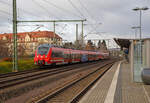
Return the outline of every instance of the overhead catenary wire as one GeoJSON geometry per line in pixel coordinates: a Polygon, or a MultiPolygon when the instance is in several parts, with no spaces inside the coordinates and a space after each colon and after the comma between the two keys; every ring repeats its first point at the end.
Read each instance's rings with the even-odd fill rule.
{"type": "MultiPolygon", "coordinates": [[[[81,1],[82,0],[78,0],[80,4],[85,10],[91,19],[94,19],[94,16],[90,14],[90,11],[85,7],[81,1]]],[[[90,25],[92,29],[93,27],[92,31],[90,31],[87,35],[93,31],[96,30],[96,29],[98,25],[95,27],[91,25],[90,25]]],[[[93,20],[96,22],[98,21],[93,20]]]]}
{"type": "MultiPolygon", "coordinates": [[[[12,25],[12,21],[13,21],[11,17],[12,15],[13,14],[3,10],[0,10],[0,13],[2,13],[8,16],[6,17],[7,16],[3,16],[1,17],[8,18],[9,23],[8,21],[7,24],[7,25],[12,25]]],[[[8,3],[3,1],[0,1],[0,3],[1,3],[8,6],[9,7],[11,7],[11,4],[8,3]]],[[[18,13],[17,17],[21,19],[25,19],[21,17],[19,15],[19,7],[18,9],[18,13]]],[[[21,27],[22,30],[25,31],[27,31],[25,29],[21,27]]],[[[11,28],[9,26],[7,27],[11,28]]],[[[22,11],[24,11],[23,9],[22,11]]],[[[29,12],[28,14],[30,14],[29,12]]],[[[26,12],[26,11],[25,10],[25,12],[26,12]]],[[[19,28],[18,27],[18,29],[19,29],[19,28]]]]}
{"type": "MultiPolygon", "coordinates": [[[[27,14],[37,17],[39,16],[37,15],[36,15],[29,11],[27,11],[21,8],[17,8],[27,14]]],[[[12,5],[6,2],[2,1],[0,1],[0,3],[4,4],[10,7],[12,6],[12,5]]]]}
{"type": "Polygon", "coordinates": [[[68,13],[68,12],[74,15],[75,16],[76,16],[80,18],[83,18],[81,16],[74,13],[66,9],[56,5],[56,4],[53,3],[47,0],[43,0],[43,1],[56,8],[60,10],[68,13]]]}
{"type": "MultiPolygon", "coordinates": [[[[9,16],[11,18],[6,17],[8,18],[8,20],[12,21],[12,17],[11,19],[12,15],[12,13],[6,12],[8,11],[0,10],[0,12],[1,12],[9,16]]],[[[3,1],[0,1],[0,3],[6,4],[6,5],[10,7],[12,6],[8,3],[3,1]]],[[[25,19],[23,17],[19,17],[19,15],[16,16],[20,19],[25,19]]],[[[19,9],[19,8],[18,7],[18,9],[19,9]]]]}
{"type": "Polygon", "coordinates": [[[64,36],[63,30],[64,31],[66,29],[67,25],[65,24],[66,25],[62,26],[60,32],[59,30],[59,34],[62,34],[62,32],[64,36]]]}
{"type": "Polygon", "coordinates": [[[93,26],[92,30],[89,31],[85,36],[85,37],[92,33],[94,31],[96,31],[98,25],[96,25],[95,28],[93,26]]]}
{"type": "Polygon", "coordinates": [[[80,4],[85,10],[91,19],[92,19],[94,18],[95,17],[91,15],[89,11],[83,4],[80,0],[78,0],[80,4]]]}
{"type": "MultiPolygon", "coordinates": [[[[49,11],[46,7],[42,6],[41,4],[34,0],[32,0],[33,2],[41,8],[49,15],[49,14],[54,15],[53,13],[49,11]]],[[[58,17],[55,18],[60,19],[58,17]]]]}
{"type": "Polygon", "coordinates": [[[7,4],[5,5],[10,5],[10,4],[4,1],[0,1],[0,3],[7,4]]]}
{"type": "MultiPolygon", "coordinates": [[[[18,13],[17,17],[21,19],[25,19],[24,18],[20,18],[19,12],[20,13],[22,11],[27,14],[37,17],[39,17],[39,14],[38,16],[33,14],[34,13],[30,12],[18,7],[18,9],[17,7],[18,11],[17,9],[18,13]]],[[[2,1],[0,1],[0,3],[1,3],[8,6],[9,7],[13,6],[10,4],[10,3],[2,1]]],[[[5,11],[2,11],[1,9],[0,13],[1,12],[9,16],[9,18],[12,14],[13,13],[9,13],[5,11]]],[[[10,17],[10,19],[7,17],[12,23],[12,19],[10,17]]],[[[25,29],[21,27],[23,30],[23,31],[27,31],[25,29]]],[[[10,22],[9,24],[11,24],[10,22]]]]}
{"type": "MultiPolygon", "coordinates": [[[[10,16],[12,14],[6,11],[1,9],[0,12],[4,13],[5,14],[10,16]]],[[[4,4],[9,5],[9,3],[2,1],[0,1],[0,3],[4,4]]]]}
{"type": "MultiPolygon", "coordinates": [[[[95,17],[93,15],[92,16],[90,12],[84,5],[81,1],[82,0],[78,0],[83,9],[87,12],[88,16],[93,20],[95,17]]],[[[96,27],[95,27],[91,25],[90,25],[92,29],[93,30],[89,31],[89,33],[87,35],[91,33],[92,31],[96,30],[96,29],[99,24],[99,22],[96,27]]],[[[94,22],[95,20],[95,26],[97,22],[95,19],[94,22]]],[[[88,20],[87,22],[89,22],[88,20]]]]}
{"type": "Polygon", "coordinates": [[[77,12],[84,18],[85,18],[85,17],[81,11],[76,7],[76,4],[75,6],[71,0],[68,0],[68,1],[77,12]]]}
{"type": "Polygon", "coordinates": [[[88,33],[94,32],[92,31],[96,31],[96,30],[100,24],[99,22],[98,24],[95,24],[95,27],[93,26],[92,25],[93,29],[88,33]]]}
{"type": "MultiPolygon", "coordinates": [[[[9,16],[12,15],[12,14],[2,10],[0,10],[0,12],[9,16]]],[[[12,21],[12,19],[10,18],[8,19],[12,21]]],[[[24,18],[18,17],[22,19],[24,18]]],[[[8,18],[8,17],[7,16],[7,18],[8,18]]]]}
{"type": "Polygon", "coordinates": [[[7,11],[0,10],[0,13],[3,13],[5,15],[7,15],[7,17],[6,16],[2,16],[2,14],[0,16],[5,19],[7,18],[8,21],[8,24],[12,24],[9,22],[12,22],[12,18],[8,17],[10,16],[10,13],[6,12],[7,11]]]}
{"type": "MultiPolygon", "coordinates": [[[[76,11],[80,13],[81,16],[85,18],[85,15],[78,9],[79,8],[75,6],[71,0],[68,0],[71,5],[73,6],[76,11]]],[[[80,1],[80,5],[83,7],[84,7],[84,10],[85,8],[88,13],[88,11],[83,5],[80,1]]],[[[90,25],[92,27],[90,28],[96,29],[94,27],[90,25]]],[[[87,22],[91,23],[88,21],[87,21],[87,22]]],[[[91,16],[91,18],[92,18],[92,17],[91,16]]],[[[90,30],[90,32],[91,32],[91,31],[90,30]]]]}
{"type": "Polygon", "coordinates": [[[9,15],[11,14],[5,11],[1,10],[0,11],[2,13],[8,15],[9,15]]]}
{"type": "MultiPolygon", "coordinates": [[[[1,23],[1,26],[8,26],[8,28],[9,28],[10,25],[12,25],[11,21],[12,22],[12,19],[11,16],[10,16],[11,14],[8,12],[4,10],[0,10],[0,13],[1,15],[0,16],[1,16],[1,18],[6,19],[7,18],[8,22],[6,22],[5,23],[3,22],[3,23],[1,23]]],[[[0,1],[0,2],[7,3],[3,1],[0,1]]],[[[8,30],[10,30],[8,29],[8,30]]]]}
{"type": "MultiPolygon", "coordinates": [[[[75,13],[72,13],[75,15],[81,18],[84,18],[82,17],[86,18],[85,17],[84,13],[70,0],[68,0],[72,6],[79,14],[79,15],[75,13]]],[[[31,0],[35,3],[33,4],[39,5],[37,6],[41,8],[46,12],[49,16],[49,14],[54,15],[53,13],[55,12],[50,12],[50,10],[41,4],[42,3],[35,0],[31,0]]],[[[48,1],[49,3],[50,4],[55,7],[63,11],[70,12],[69,10],[65,9],[64,9],[61,7],[60,7],[53,3],[47,0],[43,0],[43,2],[46,1],[48,5],[48,1]]],[[[34,16],[32,13],[32,12],[24,10],[24,9],[19,8],[20,11],[23,11],[27,13],[28,14],[32,14],[30,15],[34,16]]],[[[10,5],[11,6],[9,3],[2,1],[0,1],[1,2],[7,5],[10,5]]],[[[85,6],[84,6],[83,7],[83,2],[82,4],[81,2],[80,0],[81,5],[82,5],[83,8],[84,7],[84,8],[88,13],[88,9],[87,11],[85,6]]],[[[5,14],[11,15],[13,15],[4,11],[2,12],[5,14]]],[[[19,14],[18,16],[20,16],[19,14]]]]}
{"type": "MultiPolygon", "coordinates": [[[[78,0],[83,9],[85,10],[90,18],[92,19],[96,18],[92,15],[91,15],[90,11],[87,9],[81,1],[82,0],[78,0]]],[[[93,21],[98,22],[96,20],[93,21]]]]}
{"type": "MultiPolygon", "coordinates": [[[[68,0],[68,1],[76,11],[80,13],[81,16],[85,18],[84,14],[82,13],[81,12],[73,3],[71,0],[68,0]]],[[[88,22],[88,21],[87,20],[87,22],[88,22]]]]}

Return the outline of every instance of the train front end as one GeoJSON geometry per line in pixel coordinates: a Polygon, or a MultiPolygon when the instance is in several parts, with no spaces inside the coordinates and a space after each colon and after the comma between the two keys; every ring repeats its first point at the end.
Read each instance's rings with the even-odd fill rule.
{"type": "Polygon", "coordinates": [[[47,65],[50,58],[49,54],[50,56],[50,48],[51,46],[47,44],[43,44],[39,46],[38,47],[36,51],[35,50],[34,64],[37,65],[41,65],[39,66],[43,65],[47,65]]]}

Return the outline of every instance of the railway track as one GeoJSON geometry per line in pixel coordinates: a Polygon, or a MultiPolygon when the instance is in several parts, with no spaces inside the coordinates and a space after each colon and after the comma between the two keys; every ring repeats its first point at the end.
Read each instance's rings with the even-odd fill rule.
{"type": "Polygon", "coordinates": [[[89,71],[91,70],[84,72],[84,75],[79,76],[81,77],[75,78],[74,78],[66,83],[62,86],[63,85],[54,88],[54,90],[51,90],[44,93],[28,101],[28,103],[76,103],[82,96],[101,76],[112,66],[115,61],[110,61],[112,62],[108,61],[110,62],[104,63],[100,66],[100,65],[98,66],[97,64],[97,68],[93,71],[89,71]]]}
{"type": "Polygon", "coordinates": [[[32,72],[35,72],[41,70],[37,68],[36,69],[28,70],[21,71],[17,72],[13,72],[2,74],[0,74],[0,78],[4,78],[12,76],[20,75],[32,72]]]}
{"type": "MultiPolygon", "coordinates": [[[[87,65],[87,63],[83,64],[77,64],[73,66],[72,65],[66,66],[61,66],[63,67],[57,66],[59,67],[55,68],[48,70],[49,69],[43,70],[34,70],[22,72],[18,72],[17,74],[15,73],[14,75],[12,74],[3,75],[3,79],[1,76],[0,81],[0,89],[2,89],[10,87],[23,83],[30,81],[31,81],[42,78],[49,76],[55,75],[61,73],[69,71],[76,69],[80,69],[77,67],[81,67],[87,65]]],[[[88,63],[91,64],[95,64],[98,62],[91,62],[93,63],[88,63]]]]}
{"type": "MultiPolygon", "coordinates": [[[[9,82],[1,77],[0,80],[2,79],[6,82],[4,83],[1,82],[0,85],[3,88],[0,88],[0,101],[8,101],[12,102],[12,101],[14,97],[22,101],[17,101],[17,103],[23,103],[29,100],[29,98],[31,98],[32,97],[27,95],[33,94],[36,96],[37,91],[38,91],[43,88],[48,87],[50,89],[60,84],[63,84],[60,82],[64,81],[68,81],[71,78],[75,78],[72,76],[76,75],[75,76],[77,75],[77,77],[83,74],[80,73],[83,72],[84,72],[92,69],[99,66],[99,67],[107,62],[107,63],[111,61],[111,62],[116,60],[117,59],[113,60],[112,59],[110,60],[106,60],[93,62],[77,64],[70,65],[64,66],[58,66],[58,68],[53,68],[53,70],[47,70],[46,68],[46,71],[52,71],[50,72],[44,73],[41,75],[32,76],[33,74],[37,74],[35,73],[32,74],[31,77],[28,77],[26,74],[20,75],[19,76],[23,76],[24,79],[13,80],[18,78],[18,76],[12,76],[10,76],[15,78],[9,79],[13,81],[11,82],[9,82]],[[26,95],[26,97],[25,97],[21,95],[26,95]],[[57,70],[54,70],[55,69],[57,70]]],[[[42,70],[41,72],[44,72],[45,70],[44,71],[42,70]]],[[[16,102],[15,100],[14,102],[16,102]]]]}
{"type": "MultiPolygon", "coordinates": [[[[38,67],[40,68],[36,68],[28,70],[20,71],[16,72],[12,72],[8,73],[0,74],[0,79],[3,78],[5,78],[13,76],[23,75],[24,74],[36,72],[43,71],[46,69],[47,69],[51,68],[49,69],[59,68],[60,67],[60,65],[56,65],[58,66],[53,67],[55,66],[46,66],[42,68],[38,67]]],[[[61,68],[62,67],[67,65],[62,65],[61,64],[61,68]]]]}

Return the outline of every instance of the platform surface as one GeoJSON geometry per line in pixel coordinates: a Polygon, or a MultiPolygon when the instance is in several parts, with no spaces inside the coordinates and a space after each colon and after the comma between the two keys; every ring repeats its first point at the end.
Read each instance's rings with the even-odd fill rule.
{"type": "Polygon", "coordinates": [[[107,72],[105,74],[83,97],[79,102],[80,103],[150,103],[150,85],[145,85],[142,83],[136,83],[132,81],[131,74],[130,64],[123,61],[122,62],[118,62],[113,65],[111,69],[107,72]]]}

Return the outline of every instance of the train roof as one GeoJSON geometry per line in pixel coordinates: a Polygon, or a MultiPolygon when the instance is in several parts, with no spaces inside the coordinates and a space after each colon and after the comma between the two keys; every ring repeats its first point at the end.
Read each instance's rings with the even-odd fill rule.
{"type": "Polygon", "coordinates": [[[46,47],[56,47],[54,45],[50,44],[41,44],[37,47],[45,46],[46,47]]]}
{"type": "Polygon", "coordinates": [[[88,50],[77,49],[73,48],[66,48],[59,46],[58,46],[51,44],[42,44],[37,47],[39,47],[43,46],[52,48],[53,47],[59,48],[62,49],[70,49],[80,51],[84,51],[87,52],[85,51],[96,52],[102,52],[100,51],[88,50]]]}

